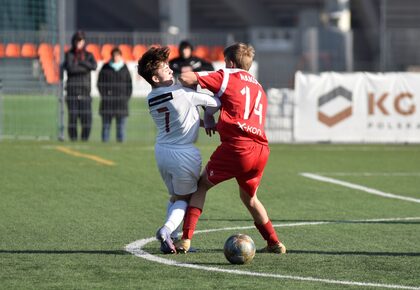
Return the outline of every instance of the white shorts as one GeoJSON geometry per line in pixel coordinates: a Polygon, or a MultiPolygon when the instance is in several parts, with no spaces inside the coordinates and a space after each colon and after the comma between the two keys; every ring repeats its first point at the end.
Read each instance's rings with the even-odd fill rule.
{"type": "Polygon", "coordinates": [[[202,161],[200,151],[193,145],[167,145],[155,144],[155,156],[160,174],[168,189],[169,194],[174,195],[185,195],[193,193],[197,190],[197,183],[200,176],[202,161]]]}

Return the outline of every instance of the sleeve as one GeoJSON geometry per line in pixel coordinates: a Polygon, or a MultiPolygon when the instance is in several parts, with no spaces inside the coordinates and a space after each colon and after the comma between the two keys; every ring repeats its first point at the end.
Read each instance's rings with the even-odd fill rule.
{"type": "Polygon", "coordinates": [[[133,88],[131,75],[129,69],[128,71],[128,67],[125,65],[126,71],[126,87],[127,97],[130,98],[132,94],[132,90],[133,88]]]}
{"type": "Polygon", "coordinates": [[[218,93],[221,87],[223,80],[224,76],[224,72],[223,70],[219,70],[215,72],[197,72],[195,73],[197,77],[198,83],[202,88],[207,89],[216,94],[218,93]]]}
{"type": "Polygon", "coordinates": [[[220,101],[218,98],[205,94],[196,92],[192,92],[191,100],[194,106],[198,106],[211,107],[214,111],[215,113],[220,107],[220,101]]]}
{"type": "Polygon", "coordinates": [[[89,70],[96,70],[97,66],[97,64],[95,59],[91,53],[87,52],[86,53],[86,60],[85,60],[79,63],[89,70]]]}
{"type": "Polygon", "coordinates": [[[105,83],[105,78],[104,67],[107,65],[105,64],[101,69],[99,73],[97,84],[97,86],[101,96],[104,96],[105,94],[105,87],[104,89],[105,83]]]}
{"type": "Polygon", "coordinates": [[[84,66],[80,65],[80,63],[74,59],[74,54],[70,53],[66,53],[65,58],[65,64],[64,66],[68,73],[71,74],[79,74],[89,72],[89,70],[84,66]]]}

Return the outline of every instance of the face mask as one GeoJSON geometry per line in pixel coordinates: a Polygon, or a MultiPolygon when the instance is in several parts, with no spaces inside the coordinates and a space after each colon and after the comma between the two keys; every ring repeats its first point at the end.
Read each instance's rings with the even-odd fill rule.
{"type": "Polygon", "coordinates": [[[124,62],[122,61],[116,62],[112,62],[111,60],[110,65],[114,70],[114,71],[118,71],[124,66],[124,62]]]}

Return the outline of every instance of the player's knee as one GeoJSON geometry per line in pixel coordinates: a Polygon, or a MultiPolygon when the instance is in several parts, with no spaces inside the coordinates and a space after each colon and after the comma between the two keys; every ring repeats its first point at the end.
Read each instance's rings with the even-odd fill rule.
{"type": "Polygon", "coordinates": [[[172,201],[170,202],[175,202],[179,200],[183,200],[188,202],[190,200],[191,196],[191,194],[183,195],[178,195],[174,194],[176,195],[172,195],[170,200],[172,201]]]}
{"type": "Polygon", "coordinates": [[[198,188],[199,186],[200,190],[208,191],[213,185],[208,179],[206,174],[203,174],[200,178],[198,184],[198,188]]]}

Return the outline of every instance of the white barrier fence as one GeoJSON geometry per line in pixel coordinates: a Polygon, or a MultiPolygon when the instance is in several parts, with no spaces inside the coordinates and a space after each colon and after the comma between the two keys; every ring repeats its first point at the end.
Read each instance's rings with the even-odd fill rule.
{"type": "Polygon", "coordinates": [[[294,133],[294,140],[298,142],[392,142],[400,143],[413,142],[420,142],[420,73],[386,73],[382,74],[364,73],[337,73],[329,72],[318,74],[305,74],[298,71],[295,80],[294,133]]]}

